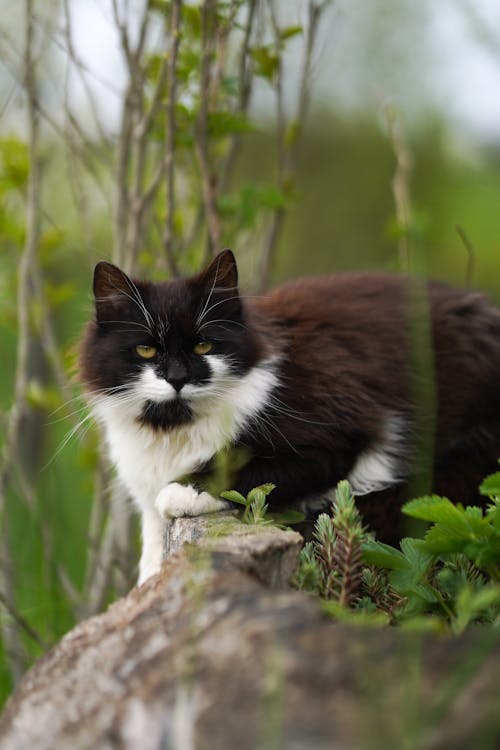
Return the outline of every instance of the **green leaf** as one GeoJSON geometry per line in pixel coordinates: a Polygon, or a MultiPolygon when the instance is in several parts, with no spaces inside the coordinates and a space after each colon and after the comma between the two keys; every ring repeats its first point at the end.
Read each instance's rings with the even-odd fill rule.
{"type": "Polygon", "coordinates": [[[383,543],[369,540],[362,545],[363,557],[366,563],[372,565],[393,570],[406,568],[409,565],[401,551],[383,543]]]}
{"type": "Polygon", "coordinates": [[[401,541],[401,546],[404,552],[406,565],[404,569],[397,569],[392,571],[389,577],[392,586],[400,593],[406,595],[412,593],[422,598],[427,601],[435,601],[434,595],[429,594],[428,584],[425,579],[434,560],[434,557],[422,548],[422,540],[410,539],[405,539],[401,541]]]}
{"type": "Polygon", "coordinates": [[[31,407],[45,411],[49,411],[59,407],[61,402],[60,395],[56,388],[44,385],[39,380],[33,379],[29,381],[26,393],[26,398],[31,407]]]}
{"type": "Polygon", "coordinates": [[[192,6],[184,4],[182,7],[182,18],[184,27],[189,34],[195,38],[199,38],[201,35],[202,26],[201,15],[201,8],[198,6],[192,6]]]}
{"type": "Polygon", "coordinates": [[[28,179],[30,163],[27,145],[22,141],[14,137],[7,137],[0,140],[0,183],[3,187],[20,189],[25,187],[28,179]]]}
{"type": "Polygon", "coordinates": [[[433,495],[418,498],[407,503],[403,506],[402,511],[409,516],[419,519],[436,523],[441,523],[456,531],[461,531],[466,534],[469,530],[469,527],[463,506],[455,505],[447,498],[433,495]]]}
{"type": "Polygon", "coordinates": [[[266,483],[253,488],[248,494],[248,500],[251,502],[258,497],[260,498],[261,494],[262,494],[264,498],[266,497],[275,489],[276,485],[272,483],[266,483]]]}
{"type": "Polygon", "coordinates": [[[255,64],[255,71],[257,75],[265,78],[268,80],[272,80],[272,79],[279,68],[280,58],[269,46],[262,46],[258,47],[250,48],[250,54],[255,64]]]}
{"type": "Polygon", "coordinates": [[[479,492],[484,495],[489,496],[500,496],[500,472],[495,472],[485,478],[479,488],[479,492]]]}
{"type": "Polygon", "coordinates": [[[500,587],[496,584],[490,584],[475,590],[469,585],[464,586],[458,594],[456,601],[456,618],[454,624],[454,630],[459,633],[462,632],[469,623],[477,619],[489,609],[494,608],[493,616],[500,614],[500,587]]]}
{"type": "Polygon", "coordinates": [[[215,138],[222,138],[230,135],[247,132],[254,130],[253,126],[245,115],[238,113],[234,113],[224,110],[209,112],[208,119],[208,132],[210,137],[215,138]]]}
{"type": "Polygon", "coordinates": [[[279,36],[282,41],[288,40],[289,39],[302,33],[304,29],[299,25],[291,25],[280,30],[279,36]]]}
{"type": "Polygon", "coordinates": [[[154,10],[164,15],[168,12],[170,4],[170,0],[149,0],[149,6],[151,10],[154,10]]]}
{"type": "Polygon", "coordinates": [[[464,551],[464,543],[468,540],[469,536],[468,530],[457,530],[445,524],[439,524],[430,528],[427,532],[424,539],[424,547],[428,552],[437,556],[444,554],[459,553],[464,551]]]}
{"type": "Polygon", "coordinates": [[[248,502],[246,498],[240,493],[234,490],[230,490],[228,491],[224,491],[220,493],[221,497],[228,500],[232,502],[238,503],[242,505],[247,506],[248,502]]]}
{"type": "Polygon", "coordinates": [[[261,504],[265,502],[265,494],[260,487],[256,487],[249,492],[247,496],[247,502],[250,504],[254,503],[261,504]]]}

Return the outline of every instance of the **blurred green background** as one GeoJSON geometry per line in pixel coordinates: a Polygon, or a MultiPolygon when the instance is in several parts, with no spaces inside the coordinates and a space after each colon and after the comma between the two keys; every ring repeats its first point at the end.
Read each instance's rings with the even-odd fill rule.
{"type": "MultiPolygon", "coordinates": [[[[304,274],[373,268],[403,271],[401,249],[404,244],[410,270],[457,284],[471,284],[500,301],[500,8],[493,2],[410,2],[406,0],[375,0],[371,4],[325,3],[311,61],[308,110],[295,117],[309,3],[290,1],[275,4],[275,19],[286,32],[277,46],[265,36],[274,19],[264,15],[264,35],[254,47],[253,62],[260,66],[244,120],[218,133],[212,120],[211,162],[215,173],[227,140],[238,135],[238,152],[227,186],[218,196],[221,244],[231,246],[239,259],[244,287],[253,288],[269,225],[280,215],[280,226],[269,270],[272,284],[304,274]],[[282,76],[282,114],[286,121],[286,133],[276,126],[276,53],[282,76]],[[294,158],[280,171],[279,150],[289,137],[294,158]],[[408,199],[406,219],[401,212],[401,189],[408,199]]],[[[3,0],[0,43],[0,389],[4,450],[1,517],[3,545],[0,670],[0,700],[9,693],[13,681],[32,660],[82,616],[96,611],[133,582],[137,546],[136,535],[126,555],[108,529],[112,513],[129,523],[127,510],[110,511],[109,472],[99,451],[96,432],[85,419],[75,372],[76,345],[91,308],[90,286],[93,266],[98,259],[117,259],[118,153],[129,74],[110,3],[76,0],[11,4],[3,0]],[[29,308],[31,339],[28,382],[23,396],[28,412],[15,465],[7,442],[13,405],[19,340],[19,271],[25,249],[31,161],[25,78],[26,9],[31,9],[35,71],[37,80],[40,233],[37,242],[37,272],[42,292],[34,283],[29,308]],[[56,383],[43,329],[49,319],[66,382],[64,390],[56,383]]],[[[189,89],[202,59],[203,33],[199,2],[184,6],[185,50],[180,77],[176,212],[173,218],[180,271],[196,270],[205,254],[205,232],[195,232],[188,247],[181,242],[200,204],[199,173],[189,165],[196,143],[189,134],[201,89],[189,89]]],[[[166,220],[164,188],[160,187],[157,209],[142,228],[133,265],[137,274],[160,278],[169,273],[162,251],[162,228],[166,220]]],[[[149,93],[155,87],[162,58],[160,28],[168,40],[171,2],[150,3],[151,33],[144,54],[143,84],[149,93]]],[[[143,5],[119,3],[131,39],[137,39],[143,5]]],[[[153,131],[145,174],[151,176],[163,142],[153,131]]],[[[221,111],[233,101],[230,75],[217,107],[221,111]]],[[[123,174],[133,198],[133,161],[123,174]]],[[[219,3],[222,18],[232,3],[219,3]]]]}

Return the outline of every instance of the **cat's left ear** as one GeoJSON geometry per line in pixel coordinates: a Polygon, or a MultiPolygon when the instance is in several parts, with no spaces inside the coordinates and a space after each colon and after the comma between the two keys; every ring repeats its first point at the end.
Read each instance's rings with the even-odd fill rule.
{"type": "Polygon", "coordinates": [[[211,289],[218,290],[224,289],[233,292],[236,296],[238,292],[238,274],[236,262],[233,252],[229,249],[225,249],[217,255],[200,275],[200,280],[203,284],[211,289]]]}
{"type": "Polygon", "coordinates": [[[102,261],[96,265],[94,272],[93,287],[95,301],[97,320],[102,323],[116,317],[116,310],[126,304],[133,294],[135,286],[126,274],[116,266],[108,262],[102,261]]]}

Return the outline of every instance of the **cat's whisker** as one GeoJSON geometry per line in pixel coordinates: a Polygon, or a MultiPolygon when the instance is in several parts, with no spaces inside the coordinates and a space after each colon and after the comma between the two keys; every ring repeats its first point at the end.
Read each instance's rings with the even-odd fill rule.
{"type": "Polygon", "coordinates": [[[201,333],[202,330],[209,326],[217,326],[217,329],[230,330],[228,326],[236,326],[241,328],[247,331],[247,326],[237,321],[228,320],[220,319],[214,320],[209,320],[204,323],[198,327],[198,333],[201,333]]]}
{"type": "Polygon", "coordinates": [[[239,295],[235,295],[231,297],[226,297],[214,303],[209,307],[206,305],[202,312],[197,318],[196,322],[196,326],[199,330],[200,325],[202,324],[204,320],[212,311],[214,309],[220,305],[236,299],[239,299],[239,295]]]}
{"type": "Polygon", "coordinates": [[[44,471],[51,466],[73,438],[85,427],[86,427],[85,431],[82,436],[85,434],[92,425],[91,419],[93,418],[93,414],[89,413],[67,432],[63,439],[52,456],[46,464],[42,467],[42,471],[44,471]]]}
{"type": "MultiPolygon", "coordinates": [[[[218,259],[216,268],[211,288],[208,295],[203,308],[201,312],[197,318],[197,323],[200,323],[203,319],[207,311],[208,306],[216,288],[217,279],[220,267],[220,259],[218,259]]],[[[227,292],[229,289],[224,288],[223,292],[227,292]]],[[[237,289],[237,287],[233,287],[230,289],[237,289]]]]}
{"type": "Polygon", "coordinates": [[[126,280],[130,288],[131,288],[134,300],[139,308],[142,312],[151,330],[154,328],[154,322],[152,317],[145,305],[141,295],[135,283],[126,275],[126,280]]]}
{"type": "MultiPolygon", "coordinates": [[[[134,326],[141,329],[147,331],[145,332],[151,333],[151,329],[147,326],[141,323],[135,321],[127,320],[110,320],[106,322],[118,325],[120,324],[134,326]]],[[[137,332],[132,329],[120,329],[119,332],[137,332]]]]}

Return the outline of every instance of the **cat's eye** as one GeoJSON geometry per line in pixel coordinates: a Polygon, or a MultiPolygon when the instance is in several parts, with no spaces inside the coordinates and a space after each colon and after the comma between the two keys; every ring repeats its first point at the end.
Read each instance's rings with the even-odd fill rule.
{"type": "Polygon", "coordinates": [[[195,354],[202,355],[208,354],[213,348],[213,344],[209,342],[205,341],[198,341],[193,348],[193,351],[195,354]]]}
{"type": "Polygon", "coordinates": [[[136,352],[142,359],[151,359],[155,357],[157,353],[156,347],[152,346],[143,345],[139,345],[134,348],[136,352]]]}

